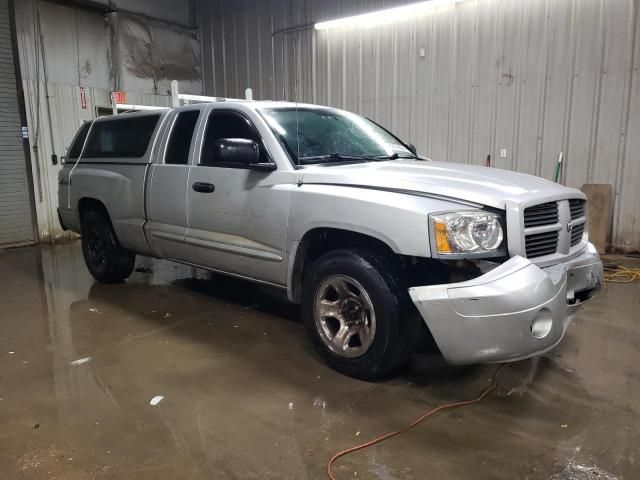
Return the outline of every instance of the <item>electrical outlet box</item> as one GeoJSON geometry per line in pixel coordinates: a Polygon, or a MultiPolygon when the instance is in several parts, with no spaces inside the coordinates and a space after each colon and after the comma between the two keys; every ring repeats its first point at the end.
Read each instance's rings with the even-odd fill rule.
{"type": "Polygon", "coordinates": [[[502,158],[506,158],[507,156],[507,149],[505,148],[501,148],[500,151],[500,157],[502,158]]]}

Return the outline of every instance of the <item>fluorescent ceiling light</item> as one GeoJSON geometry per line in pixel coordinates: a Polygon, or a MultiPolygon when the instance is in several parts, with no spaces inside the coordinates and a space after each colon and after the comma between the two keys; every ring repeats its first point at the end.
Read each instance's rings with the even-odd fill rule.
{"type": "Polygon", "coordinates": [[[354,16],[316,23],[313,27],[317,30],[322,30],[338,28],[369,28],[383,24],[391,23],[412,18],[418,15],[430,12],[442,6],[452,6],[465,0],[429,0],[397,7],[354,16]]]}

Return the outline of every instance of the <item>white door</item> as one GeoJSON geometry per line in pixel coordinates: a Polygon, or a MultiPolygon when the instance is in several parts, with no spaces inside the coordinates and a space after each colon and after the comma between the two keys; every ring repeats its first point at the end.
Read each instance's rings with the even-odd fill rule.
{"type": "Polygon", "coordinates": [[[287,219],[289,208],[289,191],[279,186],[286,173],[276,171],[259,171],[221,163],[215,156],[213,145],[216,140],[224,138],[239,138],[252,140],[259,144],[261,161],[265,163],[271,161],[257,132],[249,119],[242,113],[231,110],[213,110],[209,115],[204,133],[200,164],[191,166],[188,183],[187,200],[189,227],[186,235],[191,263],[279,285],[285,285],[286,269],[285,258],[287,219]]]}

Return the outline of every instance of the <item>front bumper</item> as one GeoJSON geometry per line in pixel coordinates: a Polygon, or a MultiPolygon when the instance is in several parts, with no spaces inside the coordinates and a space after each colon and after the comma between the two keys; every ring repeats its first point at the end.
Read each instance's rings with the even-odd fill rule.
{"type": "Polygon", "coordinates": [[[579,305],[593,297],[602,286],[602,264],[594,247],[590,244],[581,254],[564,263],[542,268],[519,256],[514,257],[487,273],[469,281],[442,285],[415,287],[409,289],[410,296],[421,314],[445,359],[451,364],[462,364],[513,361],[541,354],[551,349],[560,342],[579,305]]]}

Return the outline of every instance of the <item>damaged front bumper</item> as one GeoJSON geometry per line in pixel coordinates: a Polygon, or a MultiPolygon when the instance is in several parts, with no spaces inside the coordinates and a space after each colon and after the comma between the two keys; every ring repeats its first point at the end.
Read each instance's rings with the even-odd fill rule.
{"type": "Polygon", "coordinates": [[[469,281],[441,285],[414,287],[409,289],[410,296],[429,328],[443,356],[451,364],[462,364],[513,361],[541,354],[551,349],[560,342],[579,305],[594,296],[602,285],[602,264],[594,246],[590,244],[581,254],[564,263],[542,268],[519,256],[515,256],[487,273],[469,281]]]}

